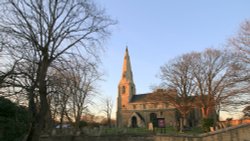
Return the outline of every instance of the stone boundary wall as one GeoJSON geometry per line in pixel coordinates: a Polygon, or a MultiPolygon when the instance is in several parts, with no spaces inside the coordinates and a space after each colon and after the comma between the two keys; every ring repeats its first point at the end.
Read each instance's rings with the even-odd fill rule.
{"type": "Polygon", "coordinates": [[[230,127],[222,129],[212,132],[202,134],[198,135],[175,135],[177,136],[171,135],[173,136],[167,135],[156,135],[154,141],[250,141],[250,124],[242,124],[242,125],[230,127]]]}
{"type": "Polygon", "coordinates": [[[250,119],[237,119],[239,120],[234,120],[224,121],[220,121],[220,123],[223,123],[228,124],[232,126],[235,126],[243,124],[248,124],[249,123],[250,125],[250,119]]]}
{"type": "Polygon", "coordinates": [[[56,136],[50,137],[46,136],[42,137],[40,141],[250,141],[250,124],[245,124],[237,126],[236,126],[223,129],[208,133],[206,133],[198,135],[162,135],[142,136],[125,136],[127,135],[115,136],[56,136]]]}

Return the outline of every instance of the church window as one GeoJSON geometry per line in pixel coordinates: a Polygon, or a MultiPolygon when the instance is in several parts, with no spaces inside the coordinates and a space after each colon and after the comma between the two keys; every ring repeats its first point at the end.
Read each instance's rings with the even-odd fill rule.
{"type": "Polygon", "coordinates": [[[123,95],[126,91],[126,87],[124,86],[122,86],[122,93],[123,95]]]}
{"type": "Polygon", "coordinates": [[[126,76],[126,72],[123,73],[123,78],[127,77],[126,76]]]}
{"type": "Polygon", "coordinates": [[[150,113],[149,117],[150,115],[150,122],[154,125],[152,126],[157,127],[157,114],[155,113],[150,113]]]}
{"type": "Polygon", "coordinates": [[[133,105],[133,109],[136,109],[136,105],[133,105]]]}

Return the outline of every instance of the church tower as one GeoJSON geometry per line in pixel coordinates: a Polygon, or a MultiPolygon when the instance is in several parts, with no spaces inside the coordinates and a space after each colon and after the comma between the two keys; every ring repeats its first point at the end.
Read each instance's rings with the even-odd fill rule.
{"type": "Polygon", "coordinates": [[[117,115],[117,123],[118,127],[121,127],[124,121],[123,122],[123,117],[122,113],[124,112],[121,112],[128,109],[128,107],[129,103],[136,91],[134,82],[133,81],[133,75],[130,60],[128,49],[127,46],[126,49],[123,64],[122,74],[121,79],[118,86],[118,92],[117,115]]]}

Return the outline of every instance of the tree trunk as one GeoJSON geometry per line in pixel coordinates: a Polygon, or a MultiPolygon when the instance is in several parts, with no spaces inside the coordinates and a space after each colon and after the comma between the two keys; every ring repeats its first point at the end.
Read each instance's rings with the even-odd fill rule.
{"type": "Polygon", "coordinates": [[[183,132],[184,127],[187,127],[187,114],[183,114],[181,118],[180,119],[180,132],[183,132]]]}
{"type": "Polygon", "coordinates": [[[214,120],[216,124],[219,120],[220,122],[220,112],[221,106],[219,105],[217,105],[217,107],[215,111],[214,112],[214,120]]]}
{"type": "Polygon", "coordinates": [[[179,132],[182,133],[183,131],[183,118],[181,116],[180,121],[180,128],[179,132]]]}
{"type": "Polygon", "coordinates": [[[32,122],[31,130],[28,137],[27,141],[39,141],[40,135],[45,125],[45,120],[48,113],[48,106],[49,108],[46,97],[45,95],[40,95],[40,100],[41,100],[40,104],[41,104],[40,110],[33,123],[32,122]]]}
{"type": "Polygon", "coordinates": [[[31,89],[30,87],[28,96],[29,102],[29,110],[31,113],[31,123],[29,131],[27,138],[27,141],[32,141],[32,137],[34,133],[35,135],[34,131],[35,127],[35,122],[37,114],[37,111],[35,101],[34,102],[35,96],[34,98],[35,94],[34,93],[35,84],[33,84],[34,86],[31,86],[31,89]]]}
{"type": "Polygon", "coordinates": [[[48,116],[49,106],[47,99],[47,91],[46,80],[46,76],[49,64],[48,58],[48,54],[46,52],[43,59],[39,65],[39,67],[37,73],[38,77],[37,78],[39,91],[40,105],[38,114],[36,116],[27,140],[28,141],[39,141],[40,136],[43,128],[44,128],[45,124],[46,117],[48,116]]]}
{"type": "Polygon", "coordinates": [[[202,109],[202,118],[208,118],[209,116],[209,108],[205,107],[200,108],[202,109]]]}
{"type": "Polygon", "coordinates": [[[111,128],[111,120],[110,116],[107,120],[108,126],[109,127],[111,128]]]}
{"type": "Polygon", "coordinates": [[[64,108],[63,108],[60,114],[60,124],[59,122],[60,126],[60,131],[62,128],[63,122],[64,112],[64,108]]]}
{"type": "Polygon", "coordinates": [[[40,135],[41,134],[37,135],[37,131],[35,130],[36,128],[35,121],[31,123],[31,127],[27,138],[27,141],[35,141],[35,140],[39,141],[39,137],[40,135]]]}
{"type": "Polygon", "coordinates": [[[185,115],[183,118],[183,127],[187,127],[187,117],[185,115]]]}

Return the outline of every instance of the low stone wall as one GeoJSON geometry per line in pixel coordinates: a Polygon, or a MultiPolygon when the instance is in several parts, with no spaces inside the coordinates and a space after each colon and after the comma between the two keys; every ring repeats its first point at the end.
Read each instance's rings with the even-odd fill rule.
{"type": "Polygon", "coordinates": [[[231,127],[226,128],[212,132],[202,134],[194,136],[188,135],[190,136],[184,135],[178,135],[174,136],[166,135],[159,135],[155,136],[155,140],[153,141],[250,141],[250,124],[242,124],[242,125],[231,127]]]}
{"type": "Polygon", "coordinates": [[[162,135],[142,136],[128,136],[124,135],[118,136],[63,136],[45,137],[47,136],[41,137],[41,141],[250,141],[250,124],[244,124],[242,125],[236,126],[223,129],[208,133],[197,135],[192,136],[190,135],[162,135]]]}
{"type": "Polygon", "coordinates": [[[231,127],[216,131],[201,135],[202,139],[202,141],[234,141],[250,141],[250,124],[241,124],[243,125],[235,126],[231,127]]]}
{"type": "Polygon", "coordinates": [[[250,119],[237,119],[239,120],[234,120],[224,121],[220,121],[220,123],[223,123],[227,125],[236,126],[242,124],[248,124],[249,123],[250,125],[250,119]]]}

